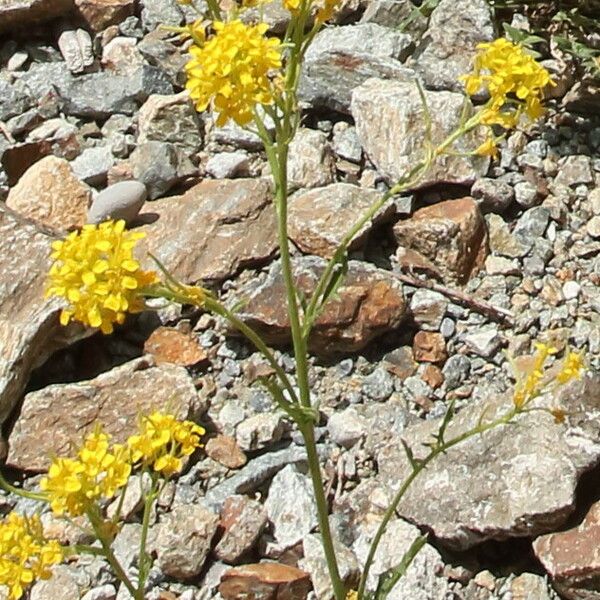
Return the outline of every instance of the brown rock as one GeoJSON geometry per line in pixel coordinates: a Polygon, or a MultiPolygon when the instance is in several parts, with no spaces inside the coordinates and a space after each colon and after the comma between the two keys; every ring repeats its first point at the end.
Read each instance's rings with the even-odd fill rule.
{"type": "Polygon", "coordinates": [[[485,222],[475,201],[470,196],[461,199],[446,201],[417,210],[409,219],[398,222],[393,229],[397,241],[400,245],[419,252],[434,264],[450,283],[465,283],[472,273],[483,266],[487,253],[487,236],[485,222]]]}
{"type": "MultiPolygon", "coordinates": [[[[374,203],[382,196],[375,190],[362,188],[346,183],[335,183],[330,185],[307,191],[301,191],[291,197],[289,207],[289,236],[302,251],[326,258],[331,257],[354,222],[374,203]]],[[[365,241],[374,224],[380,222],[394,213],[393,205],[388,204],[371,223],[366,224],[352,240],[349,249],[360,247],[365,241]]]]}
{"type": "Polygon", "coordinates": [[[425,331],[419,331],[415,336],[413,342],[413,351],[415,360],[433,363],[443,363],[447,358],[447,354],[444,337],[440,333],[425,331]]]}
{"type": "Polygon", "coordinates": [[[444,376],[441,370],[436,366],[432,364],[427,364],[420,378],[426,383],[433,389],[436,389],[441,386],[444,381],[444,376]]]}
{"type": "Polygon", "coordinates": [[[226,500],[221,513],[220,527],[224,533],[214,551],[218,559],[228,563],[236,563],[252,548],[265,527],[267,523],[267,514],[262,504],[245,496],[231,496],[226,500]]]}
{"type": "Polygon", "coordinates": [[[72,8],[72,0],[3,0],[0,4],[0,32],[9,31],[16,27],[25,26],[30,26],[35,23],[47,21],[61,16],[69,12],[72,8]]]}
{"type": "Polygon", "coordinates": [[[50,265],[49,252],[51,243],[55,238],[27,222],[0,203],[0,305],[0,423],[4,422],[20,400],[31,371],[40,366],[57,350],[86,336],[86,331],[76,323],[61,328],[58,319],[61,303],[57,299],[44,300],[44,291],[47,274],[50,265]]]}
{"type": "Polygon", "coordinates": [[[600,502],[596,502],[591,507],[580,524],[573,528],[560,532],[541,536],[534,541],[533,548],[536,555],[552,578],[553,584],[562,597],[569,600],[600,600],[600,593],[597,582],[600,575],[600,557],[598,550],[600,539],[600,502]]]}
{"type": "Polygon", "coordinates": [[[255,179],[238,179],[234,180],[206,180],[195,186],[182,196],[153,202],[150,209],[158,218],[154,222],[139,229],[148,235],[138,246],[138,255],[144,258],[147,265],[154,265],[147,256],[147,252],[153,253],[177,279],[186,283],[197,282],[202,279],[221,280],[235,274],[239,269],[259,264],[273,255],[277,247],[275,211],[272,205],[269,183],[265,180],[255,179]]]}
{"type": "Polygon", "coordinates": [[[26,395],[19,416],[9,439],[10,446],[7,463],[24,470],[44,470],[49,464],[49,455],[70,455],[85,435],[98,423],[102,424],[106,432],[113,436],[114,442],[123,442],[137,430],[137,416],[159,409],[167,410],[180,418],[196,418],[198,411],[198,397],[192,381],[184,368],[172,365],[155,366],[151,357],[146,356],[132,361],[103,374],[92,380],[70,384],[56,384],[26,395]]]}
{"type": "Polygon", "coordinates": [[[192,366],[207,360],[207,353],[191,335],[181,332],[176,329],[167,327],[158,327],[150,336],[146,341],[144,345],[144,351],[153,355],[157,365],[168,363],[184,366],[192,366]]]}
{"type": "Polygon", "coordinates": [[[90,188],[75,177],[68,162],[63,159],[52,156],[47,156],[31,166],[21,178],[16,186],[10,190],[6,203],[8,207],[42,225],[61,230],[78,228],[85,224],[87,211],[92,196],[90,188]]]}
{"type": "MultiPolygon", "coordinates": [[[[359,350],[376,337],[398,327],[404,318],[406,307],[401,283],[387,272],[357,261],[349,261],[348,272],[335,298],[331,298],[325,309],[316,321],[309,339],[309,348],[316,353],[351,352],[359,350]]],[[[268,343],[279,344],[289,343],[290,329],[286,306],[286,298],[281,266],[279,261],[272,266],[265,282],[243,291],[247,300],[239,315],[260,333],[268,343]]],[[[325,267],[325,261],[316,257],[304,257],[296,260],[293,267],[297,286],[308,298],[325,267]]]]}
{"type": "Polygon", "coordinates": [[[102,30],[111,25],[117,25],[128,17],[134,14],[134,4],[133,0],[75,0],[77,11],[92,31],[97,32],[102,30]]]}
{"type": "Polygon", "coordinates": [[[264,562],[255,564],[246,565],[230,569],[223,574],[219,588],[220,595],[226,600],[304,600],[312,587],[308,573],[294,567],[277,563],[264,562]]]}
{"type": "Polygon", "coordinates": [[[402,346],[388,353],[384,357],[384,365],[387,370],[403,381],[407,378],[414,374],[418,366],[413,357],[413,350],[408,346],[402,346]]]}
{"type": "Polygon", "coordinates": [[[246,464],[247,458],[243,451],[238,446],[235,439],[229,436],[223,435],[218,435],[208,440],[205,447],[206,454],[212,459],[216,461],[230,469],[236,469],[240,468],[246,464]]]}

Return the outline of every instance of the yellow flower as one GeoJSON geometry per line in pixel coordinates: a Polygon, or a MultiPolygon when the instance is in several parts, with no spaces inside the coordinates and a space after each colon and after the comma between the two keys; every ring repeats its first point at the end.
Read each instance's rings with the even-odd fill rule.
{"type": "Polygon", "coordinates": [[[253,119],[253,111],[256,105],[269,105],[273,103],[277,86],[272,72],[281,68],[281,42],[275,38],[267,38],[265,34],[268,28],[267,24],[247,25],[237,19],[228,23],[218,22],[213,23],[215,35],[204,44],[190,48],[191,59],[186,66],[188,80],[186,86],[198,111],[204,111],[210,106],[218,114],[217,125],[222,127],[230,118],[240,125],[247,125],[253,119]]]}
{"type": "Polygon", "coordinates": [[[293,14],[297,13],[299,10],[301,2],[301,0],[283,0],[283,5],[287,10],[293,14]]]}
{"type": "Polygon", "coordinates": [[[536,62],[532,56],[525,51],[523,47],[503,38],[491,42],[477,45],[479,52],[475,58],[474,71],[463,78],[467,94],[474,95],[483,88],[488,91],[490,98],[482,115],[482,122],[488,124],[497,124],[505,127],[514,125],[523,113],[531,119],[538,119],[544,111],[541,102],[543,90],[549,85],[555,85],[546,69],[536,62]]]}
{"type": "Polygon", "coordinates": [[[145,466],[149,466],[168,477],[181,470],[183,466],[182,458],[190,455],[201,446],[200,439],[205,432],[203,428],[190,421],[180,421],[170,414],[162,413],[158,411],[140,419],[139,433],[130,437],[127,442],[133,462],[140,462],[145,466]]]}
{"type": "Polygon", "coordinates": [[[37,515],[27,518],[13,512],[0,522],[0,585],[8,586],[9,598],[17,600],[23,596],[27,588],[37,579],[48,579],[51,575],[50,567],[61,562],[63,558],[63,552],[61,547],[57,542],[44,539],[41,523],[37,515]]]}
{"type": "Polygon", "coordinates": [[[565,359],[561,370],[556,377],[556,381],[560,384],[566,383],[572,379],[580,377],[584,367],[583,354],[571,351],[569,351],[565,359]]]}
{"type": "Polygon", "coordinates": [[[497,160],[499,154],[498,149],[495,142],[493,138],[489,137],[473,152],[477,155],[484,156],[489,156],[497,160]]]}
{"type": "Polygon", "coordinates": [[[319,0],[319,6],[315,18],[317,22],[321,24],[324,23],[332,18],[337,8],[340,3],[340,0],[319,0]]]}
{"type": "Polygon", "coordinates": [[[355,590],[349,590],[346,595],[346,596],[345,600],[358,600],[358,592],[355,590]]]}
{"type": "Polygon", "coordinates": [[[65,240],[53,242],[51,256],[54,261],[50,269],[46,296],[57,296],[67,299],[68,307],[63,310],[60,318],[61,324],[66,325],[73,319],[93,327],[99,327],[103,333],[112,333],[114,323],[123,323],[127,312],[140,312],[144,307],[141,291],[158,280],[155,274],[141,270],[140,265],[133,257],[133,247],[145,234],[125,231],[125,221],[109,221],[98,225],[87,225],[79,232],[72,232],[65,240]]]}

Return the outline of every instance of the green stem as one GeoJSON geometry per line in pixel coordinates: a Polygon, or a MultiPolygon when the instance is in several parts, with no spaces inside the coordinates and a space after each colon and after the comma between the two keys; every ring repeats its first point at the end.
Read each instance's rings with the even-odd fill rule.
{"type": "MultiPolygon", "coordinates": [[[[151,564],[151,560],[146,551],[147,538],[149,529],[151,511],[158,494],[156,487],[156,481],[153,480],[151,489],[145,497],[144,504],[144,509],[142,521],[142,526],[139,551],[139,563],[138,590],[142,596],[150,568],[151,564]]],[[[143,474],[140,478],[140,483],[143,492],[143,474]]]]}
{"type": "Polygon", "coordinates": [[[413,465],[411,473],[403,482],[387,509],[371,543],[358,588],[358,599],[362,600],[365,596],[365,592],[369,573],[378,547],[390,520],[395,516],[398,505],[413,482],[424,469],[440,454],[444,453],[454,446],[474,436],[499,426],[508,424],[516,415],[524,411],[514,407],[502,416],[486,424],[479,423],[477,426],[450,440],[436,445],[425,458],[419,460],[413,465]]]}
{"type": "Polygon", "coordinates": [[[5,479],[1,469],[0,470],[0,488],[4,489],[7,493],[11,493],[18,496],[35,501],[48,502],[48,498],[46,494],[28,491],[21,488],[18,488],[12,485],[5,479]]]}

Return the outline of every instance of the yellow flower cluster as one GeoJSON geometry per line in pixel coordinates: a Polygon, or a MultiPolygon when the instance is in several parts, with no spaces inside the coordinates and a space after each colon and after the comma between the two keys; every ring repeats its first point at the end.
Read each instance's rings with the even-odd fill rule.
{"type": "Polygon", "coordinates": [[[58,296],[66,299],[69,304],[61,313],[61,324],[66,325],[73,319],[94,327],[99,327],[103,333],[112,333],[114,323],[123,324],[127,312],[139,312],[145,307],[140,293],[141,289],[155,283],[157,279],[154,273],[141,270],[140,265],[133,257],[132,252],[136,243],[144,234],[125,231],[125,221],[108,221],[99,225],[85,225],[81,231],[71,232],[65,240],[53,242],[51,256],[54,261],[49,272],[49,282],[45,296],[58,296]]]}
{"type": "Polygon", "coordinates": [[[475,59],[474,72],[464,77],[466,90],[469,95],[474,95],[483,88],[489,92],[490,98],[482,116],[482,123],[490,125],[497,124],[507,128],[514,127],[523,113],[532,119],[538,118],[543,112],[541,99],[544,88],[553,84],[549,73],[526,52],[523,47],[503,38],[491,42],[477,45],[479,52],[475,59]]]}
{"type": "Polygon", "coordinates": [[[273,104],[277,87],[274,71],[281,69],[281,43],[278,39],[265,37],[268,26],[264,23],[256,25],[246,25],[238,19],[227,23],[215,21],[212,26],[216,34],[201,46],[195,45],[190,48],[191,59],[186,66],[188,80],[186,85],[198,111],[205,111],[210,104],[214,111],[218,113],[217,126],[223,126],[230,118],[243,127],[253,119],[253,110],[257,104],[268,105],[273,104]]]}
{"type": "Polygon", "coordinates": [[[73,517],[84,514],[93,503],[100,499],[112,499],[119,489],[125,486],[132,470],[127,447],[120,444],[109,445],[110,437],[98,429],[86,437],[76,459],[70,458],[56,458],[50,466],[47,476],[41,480],[40,486],[43,491],[47,492],[52,510],[57,515],[67,514],[73,517]]]}
{"type": "Polygon", "coordinates": [[[61,562],[63,558],[63,553],[60,545],[55,540],[44,540],[41,523],[38,516],[34,516],[27,518],[13,512],[0,522],[0,585],[7,586],[10,599],[17,600],[23,596],[27,588],[37,579],[48,579],[51,575],[50,567],[61,562]]]}
{"type": "Polygon", "coordinates": [[[140,423],[139,434],[130,437],[127,442],[133,463],[141,462],[145,466],[150,466],[156,471],[168,477],[182,470],[183,464],[183,458],[190,455],[201,446],[200,437],[206,432],[203,428],[190,421],[179,421],[173,415],[155,412],[150,415],[142,418],[140,423]]]}

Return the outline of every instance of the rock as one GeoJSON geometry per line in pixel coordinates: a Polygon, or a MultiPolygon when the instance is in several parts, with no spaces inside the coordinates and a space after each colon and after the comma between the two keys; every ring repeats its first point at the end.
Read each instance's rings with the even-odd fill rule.
{"type": "Polygon", "coordinates": [[[543,237],[549,222],[550,214],[547,208],[541,207],[535,207],[525,211],[522,216],[518,219],[513,231],[514,237],[522,244],[533,244],[537,238],[543,237]]]}
{"type": "Polygon", "coordinates": [[[185,74],[184,67],[188,59],[186,54],[181,51],[180,47],[172,43],[173,38],[171,32],[158,28],[147,35],[138,43],[137,48],[149,64],[158,68],[167,75],[172,84],[180,87],[184,87],[186,78],[185,74]]]}
{"type": "Polygon", "coordinates": [[[283,550],[289,548],[302,541],[318,524],[316,503],[312,492],[310,479],[297,471],[295,467],[288,465],[275,476],[271,483],[265,505],[266,512],[273,528],[273,535],[278,546],[283,550]]]}
{"type": "Polygon", "coordinates": [[[184,21],[184,16],[182,10],[177,4],[175,0],[143,0],[141,16],[143,25],[146,31],[152,31],[161,26],[180,26],[184,21]]]}
{"type": "Polygon", "coordinates": [[[465,283],[473,273],[483,265],[487,252],[487,238],[485,222],[473,198],[466,197],[458,200],[450,200],[419,209],[408,219],[400,221],[394,226],[394,234],[398,244],[418,252],[430,260],[440,271],[449,282],[465,283]]]}
{"type": "Polygon", "coordinates": [[[101,61],[102,65],[106,71],[113,72],[120,75],[135,74],[145,63],[142,55],[137,48],[137,41],[134,37],[117,36],[109,41],[103,48],[101,61]]]}
{"type": "Polygon", "coordinates": [[[125,522],[129,521],[142,507],[144,498],[150,491],[152,486],[152,481],[149,474],[145,473],[141,475],[135,474],[130,476],[123,498],[119,496],[110,503],[107,509],[107,517],[113,520],[118,513],[119,519],[125,522]]]}
{"type": "MultiPolygon", "coordinates": [[[[28,91],[24,86],[20,85],[16,82],[12,84],[3,79],[0,79],[0,120],[6,121],[10,118],[23,113],[33,105],[32,98],[29,96],[28,91]]],[[[3,7],[0,7],[1,12],[3,7]]]]}
{"type": "Polygon", "coordinates": [[[281,415],[269,413],[260,413],[250,417],[242,422],[237,428],[236,433],[236,440],[238,445],[242,451],[253,451],[266,448],[279,441],[282,437],[285,430],[284,423],[281,415]]]}
{"type": "Polygon", "coordinates": [[[294,567],[277,563],[266,562],[255,564],[251,564],[233,568],[223,574],[219,588],[219,592],[224,600],[242,600],[250,598],[254,600],[305,600],[311,588],[310,578],[308,573],[294,567]]]}
{"type": "Polygon", "coordinates": [[[220,517],[220,527],[223,531],[222,536],[214,551],[217,558],[233,565],[252,549],[267,524],[267,513],[260,503],[245,496],[232,496],[226,500],[220,517]]]}
{"type": "Polygon", "coordinates": [[[203,140],[201,122],[187,93],[183,92],[175,95],[151,95],[140,109],[138,116],[138,124],[139,130],[138,143],[142,144],[151,141],[167,142],[181,147],[189,153],[197,152],[201,149],[203,140]]]}
{"type": "MultiPolygon", "coordinates": [[[[290,197],[289,204],[289,236],[302,251],[326,258],[331,258],[353,223],[372,205],[382,197],[380,193],[371,189],[366,189],[346,183],[335,183],[325,187],[306,191],[302,190],[290,197]]],[[[373,225],[378,224],[390,218],[395,212],[392,204],[388,203],[386,207],[380,211],[372,221],[363,226],[353,239],[348,249],[352,250],[361,247],[365,243],[373,225]]]]}
{"type": "Polygon", "coordinates": [[[299,98],[315,107],[325,107],[345,113],[349,113],[352,91],[371,77],[398,79],[411,82],[415,73],[401,64],[412,48],[411,36],[371,23],[364,24],[327,28],[318,33],[307,52],[299,84],[299,98]]]}
{"type": "Polygon", "coordinates": [[[381,402],[386,400],[390,397],[394,390],[394,379],[386,369],[382,367],[377,368],[363,380],[362,387],[363,393],[370,399],[381,402]]]}
{"type": "Polygon", "coordinates": [[[156,366],[151,357],[141,357],[101,375],[92,380],[69,384],[55,384],[26,395],[22,407],[11,434],[8,463],[20,469],[38,471],[44,470],[50,464],[50,456],[70,455],[76,448],[84,436],[99,422],[116,442],[122,443],[137,430],[137,416],[158,409],[168,410],[179,418],[196,418],[200,408],[200,402],[192,380],[184,368],[172,365],[156,366]],[[38,434],[44,430],[44,437],[38,434]]]}
{"type": "Polygon", "coordinates": [[[521,271],[521,267],[519,263],[516,259],[508,259],[503,257],[493,256],[488,256],[485,262],[485,270],[490,275],[518,275],[521,271]]]}
{"type": "Polygon", "coordinates": [[[273,209],[269,183],[265,180],[255,179],[240,179],[236,180],[206,180],[187,191],[185,195],[152,203],[152,213],[159,215],[156,221],[139,229],[147,234],[137,247],[139,257],[150,267],[153,263],[147,257],[148,252],[153,253],[177,279],[186,283],[195,283],[202,279],[219,280],[232,276],[241,268],[256,266],[273,255],[277,247],[275,213],[273,209]]]}
{"type": "Polygon", "coordinates": [[[590,157],[583,155],[576,155],[574,156],[568,156],[561,161],[559,172],[555,180],[556,184],[568,186],[575,186],[579,184],[589,184],[594,182],[594,178],[592,170],[590,157]]]}
{"type": "Polygon", "coordinates": [[[85,217],[92,195],[89,187],[79,181],[74,175],[69,164],[66,160],[52,156],[47,156],[30,167],[21,178],[15,187],[10,190],[6,203],[7,206],[24,216],[35,221],[40,225],[59,230],[69,230],[80,227],[85,223],[85,217]]]}
{"type": "Polygon", "coordinates": [[[134,14],[134,2],[131,0],[75,0],[76,9],[79,15],[85,22],[90,29],[95,32],[101,31],[112,25],[117,25],[123,21],[128,17],[134,14]]]}
{"type": "Polygon", "coordinates": [[[333,126],[333,149],[336,155],[340,158],[359,164],[362,159],[362,148],[356,132],[356,128],[350,125],[344,121],[340,121],[333,126]]]}
{"type": "Polygon", "coordinates": [[[492,41],[495,37],[495,30],[492,9],[485,0],[441,0],[431,14],[427,31],[420,46],[412,58],[417,72],[421,74],[428,89],[462,92],[465,84],[460,80],[460,76],[467,74],[473,70],[473,60],[477,51],[476,47],[478,43],[492,41]]]}
{"type": "Polygon", "coordinates": [[[490,251],[495,254],[512,258],[521,258],[525,256],[531,248],[532,244],[532,239],[522,241],[511,233],[508,225],[501,216],[493,214],[486,216],[487,228],[489,236],[489,241],[490,251]]]}
{"type": "Polygon", "coordinates": [[[80,326],[74,323],[66,327],[60,326],[58,316],[62,303],[57,299],[44,300],[44,290],[48,271],[50,267],[50,245],[56,238],[43,232],[34,225],[24,220],[0,203],[0,254],[3,258],[0,267],[0,423],[4,423],[19,402],[32,370],[40,366],[56,351],[88,335],[80,326]]]}
{"type": "Polygon", "coordinates": [[[337,444],[345,448],[351,448],[366,435],[368,424],[364,417],[358,414],[355,408],[351,407],[339,412],[334,412],[328,421],[327,426],[330,438],[337,444]]]}
{"type": "Polygon", "coordinates": [[[600,216],[595,216],[590,219],[586,225],[586,231],[592,238],[596,239],[600,238],[600,216]]]}
{"type": "Polygon", "coordinates": [[[111,185],[99,193],[94,199],[87,215],[87,222],[97,224],[109,219],[118,220],[123,219],[129,225],[134,221],[145,202],[147,194],[145,185],[139,182],[131,180],[132,181],[124,181],[111,185]]]}
{"type": "Polygon", "coordinates": [[[58,598],[62,600],[80,600],[80,591],[72,571],[65,565],[58,565],[52,568],[52,575],[49,579],[36,581],[31,589],[29,596],[30,600],[50,600],[58,598]]]}
{"type": "MultiPolygon", "coordinates": [[[[449,582],[441,575],[444,564],[438,551],[426,543],[414,558],[404,575],[391,590],[388,596],[389,600],[400,600],[406,598],[413,600],[442,600],[451,596],[449,582]]],[[[393,519],[388,525],[375,555],[367,583],[367,588],[372,591],[376,589],[379,576],[391,569],[398,566],[414,541],[421,533],[416,527],[399,519],[393,519]]],[[[369,548],[380,520],[372,516],[371,520],[359,529],[360,535],[353,545],[353,550],[362,568],[365,563],[369,548]]]]}
{"type": "Polygon", "coordinates": [[[190,579],[199,575],[203,567],[211,547],[211,542],[217,529],[219,518],[215,513],[198,504],[191,504],[178,506],[169,513],[162,517],[156,529],[156,534],[152,544],[152,549],[156,554],[156,563],[165,575],[178,579],[190,579]]]}
{"type": "Polygon", "coordinates": [[[592,505],[581,523],[575,527],[559,532],[540,536],[533,543],[533,549],[538,559],[551,576],[553,584],[562,597],[571,600],[598,600],[600,593],[595,583],[600,573],[600,564],[597,553],[600,517],[600,503],[596,502],[592,505]]]}
{"type": "Polygon", "coordinates": [[[415,360],[432,363],[444,363],[448,355],[444,338],[441,334],[427,331],[420,331],[416,333],[413,342],[413,352],[415,360]]]}
{"type": "Polygon", "coordinates": [[[218,435],[213,438],[209,439],[205,447],[205,451],[207,456],[230,469],[238,469],[244,466],[247,461],[247,457],[237,444],[235,439],[229,436],[223,435],[218,435]]]}
{"type": "Polygon", "coordinates": [[[463,339],[468,348],[477,355],[489,358],[495,354],[503,343],[503,339],[496,325],[491,325],[472,332],[465,335],[463,339]]]}
{"type": "Polygon", "coordinates": [[[160,327],[154,330],[144,344],[144,352],[152,355],[157,365],[166,364],[175,364],[181,366],[192,366],[206,361],[208,357],[206,351],[199,345],[197,340],[189,334],[184,333],[176,329],[167,327],[160,327]]]}
{"type": "MultiPolygon", "coordinates": [[[[537,411],[518,417],[516,426],[494,429],[465,441],[431,463],[426,477],[415,480],[398,509],[398,514],[418,525],[427,526],[444,545],[463,550],[490,539],[503,540],[512,537],[529,537],[555,530],[563,525],[575,506],[575,492],[580,475],[596,465],[600,457],[599,422],[595,417],[600,413],[600,377],[588,376],[567,386],[554,398],[543,397],[538,400],[540,405],[561,407],[568,415],[564,424],[558,424],[546,413],[537,411]],[[436,502],[430,502],[432,489],[436,490],[436,502]]],[[[509,410],[510,400],[505,394],[498,398],[478,400],[454,417],[445,433],[446,439],[450,439],[475,426],[485,410],[485,420],[489,421],[509,410]]],[[[395,490],[410,471],[404,449],[398,440],[393,440],[379,452],[377,459],[381,481],[395,490]]],[[[442,422],[437,419],[408,427],[402,435],[417,459],[424,457],[424,442],[430,441],[442,422]]]]}
{"type": "Polygon", "coordinates": [[[70,0],[5,0],[0,6],[0,32],[11,31],[19,27],[29,27],[38,22],[43,22],[60,17],[68,13],[71,9],[72,5],[70,0]]]}
{"type": "Polygon", "coordinates": [[[110,147],[106,146],[101,146],[86,149],[70,164],[76,177],[88,184],[93,185],[101,185],[106,182],[107,175],[114,163],[114,159],[110,147]]]}
{"type": "Polygon", "coordinates": [[[408,346],[402,346],[386,354],[383,358],[383,365],[398,378],[402,381],[414,374],[417,368],[417,365],[414,360],[413,355],[412,348],[408,346]]]}
{"type": "Polygon", "coordinates": [[[420,37],[427,27],[427,18],[419,12],[415,11],[415,4],[410,0],[370,0],[363,15],[360,20],[361,23],[376,23],[394,29],[400,28],[403,25],[403,31],[413,34],[416,38],[420,37]]]}
{"type": "Polygon", "coordinates": [[[530,208],[540,203],[542,199],[539,194],[537,186],[528,181],[524,181],[515,184],[514,188],[515,198],[517,203],[524,208],[530,208]]]}
{"type": "Polygon", "coordinates": [[[249,155],[244,150],[233,152],[224,152],[213,155],[206,163],[206,173],[217,179],[223,179],[247,176],[249,172],[249,155]]]}
{"type": "Polygon", "coordinates": [[[439,330],[447,309],[449,303],[446,297],[437,292],[425,289],[417,289],[411,298],[410,307],[410,312],[415,323],[423,330],[435,331],[439,330]]]}
{"type": "Polygon", "coordinates": [[[74,73],[81,73],[94,62],[94,57],[90,35],[82,29],[63,30],[58,39],[58,46],[69,70],[74,73]]]}
{"type": "MultiPolygon", "coordinates": [[[[333,600],[334,596],[330,577],[320,535],[312,534],[306,536],[303,541],[304,558],[299,562],[299,566],[310,574],[317,600],[333,600]]],[[[358,562],[352,551],[334,538],[334,543],[340,576],[347,589],[356,589],[360,576],[360,571],[358,562]]]]}
{"type": "Polygon", "coordinates": [[[115,587],[111,584],[105,584],[91,589],[84,594],[81,598],[81,600],[116,600],[117,593],[115,587]]]}
{"type": "MultiPolygon", "coordinates": [[[[415,166],[419,149],[423,147],[426,131],[421,98],[416,83],[378,79],[369,79],[352,93],[351,113],[356,123],[357,133],[364,150],[380,174],[391,183],[395,183],[415,166]]],[[[457,156],[446,154],[438,157],[414,187],[424,187],[439,183],[469,184],[486,173],[489,162],[487,157],[457,156]]],[[[459,125],[464,103],[464,95],[452,92],[438,92],[426,91],[425,96],[431,116],[431,142],[435,145],[439,144],[459,125]]],[[[458,152],[469,152],[481,142],[477,134],[464,136],[453,147],[458,152]]],[[[470,105],[466,115],[471,116],[473,109],[470,105]]]]}
{"type": "Polygon", "coordinates": [[[315,188],[325,186],[333,182],[335,169],[332,152],[325,133],[319,131],[300,127],[297,132],[289,147],[288,178],[288,184],[291,189],[306,188],[315,188]]]}
{"type": "MultiPolygon", "coordinates": [[[[404,317],[406,308],[401,283],[384,271],[356,261],[349,261],[347,274],[335,297],[330,300],[316,321],[309,339],[309,346],[315,353],[353,352],[363,348],[374,338],[399,326],[404,317]]],[[[248,290],[241,290],[247,300],[238,315],[258,331],[268,343],[281,344],[289,342],[291,336],[285,301],[284,286],[280,263],[276,261],[271,268],[265,282],[248,290]]],[[[293,268],[298,287],[308,298],[316,283],[325,266],[325,261],[314,256],[295,259],[293,268]]]]}

